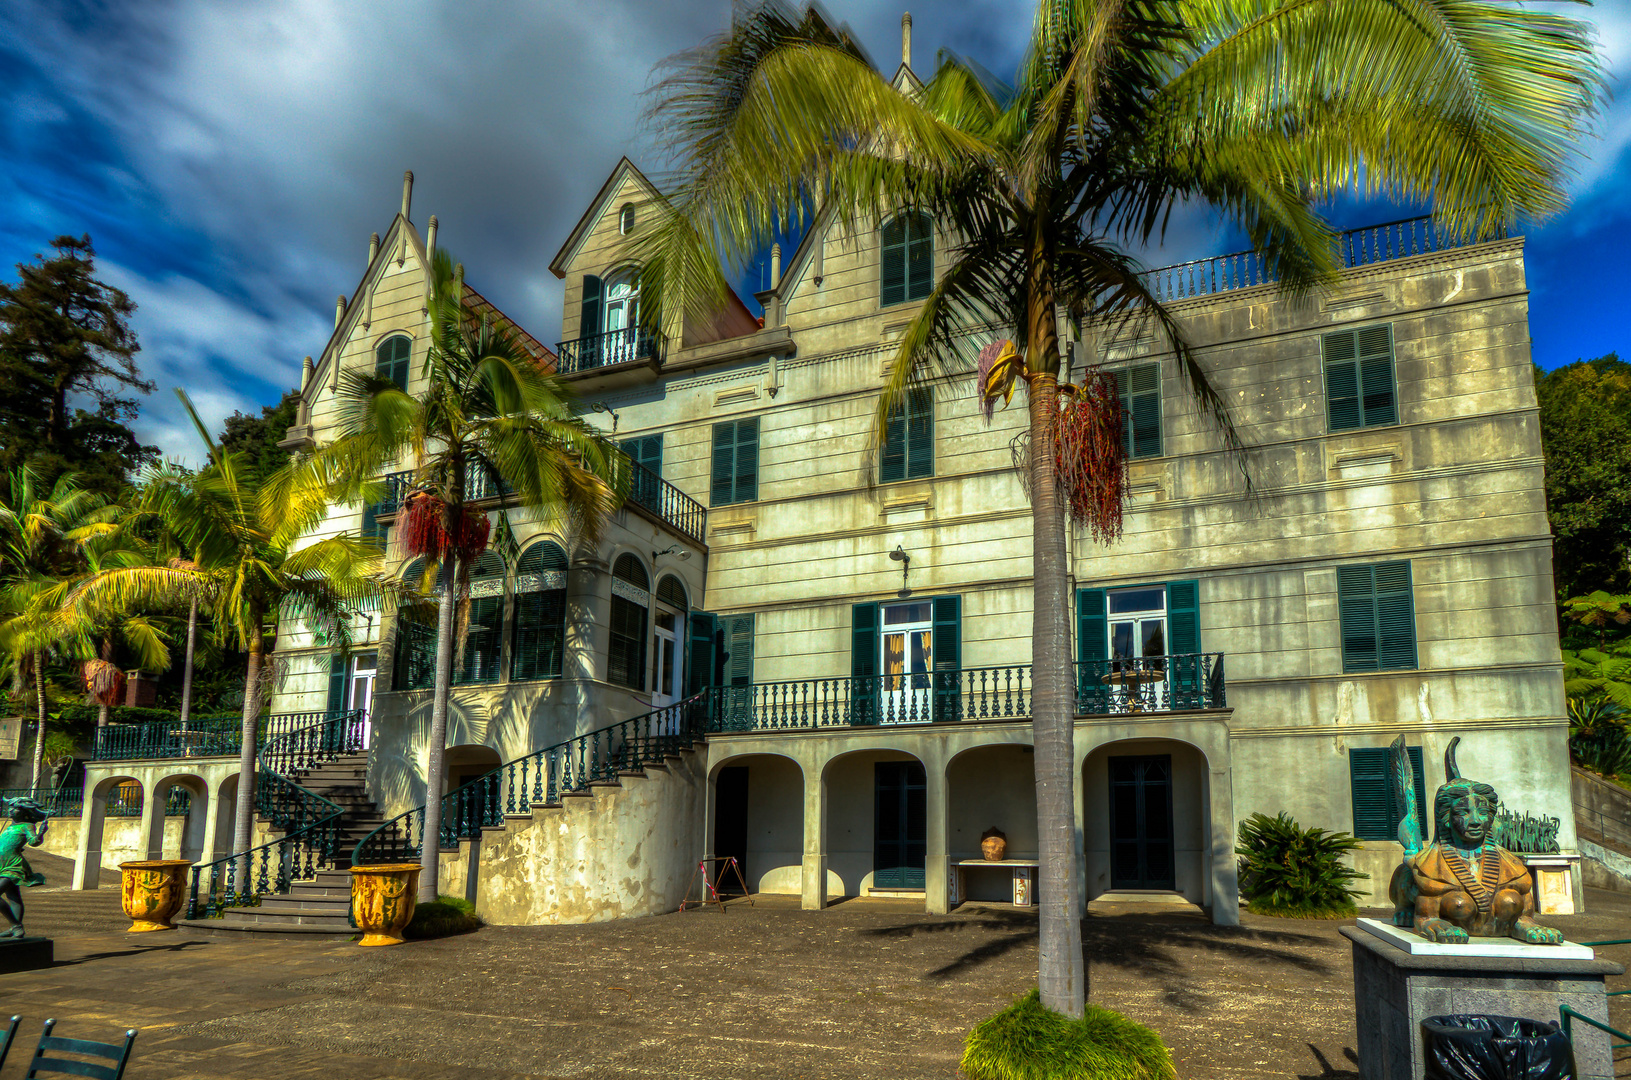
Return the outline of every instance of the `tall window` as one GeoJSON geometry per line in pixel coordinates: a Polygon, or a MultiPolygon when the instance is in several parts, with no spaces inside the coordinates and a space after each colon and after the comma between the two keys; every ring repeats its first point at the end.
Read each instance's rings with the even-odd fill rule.
{"type": "MultiPolygon", "coordinates": [[[[1353,809],[1353,836],[1363,840],[1395,840],[1404,809],[1394,801],[1388,748],[1369,748],[1351,747],[1349,751],[1350,775],[1353,809]]],[[[1429,835],[1426,790],[1421,746],[1406,747],[1412,769],[1419,825],[1425,835],[1429,835]]]]}
{"type": "Polygon", "coordinates": [[[1413,669],[1417,667],[1417,650],[1415,633],[1411,568],[1408,560],[1380,564],[1338,567],[1338,599],[1344,673],[1413,669]]]}
{"type": "Polygon", "coordinates": [[[1337,431],[1398,423],[1393,347],[1390,324],[1327,333],[1322,340],[1326,387],[1329,431],[1337,431]]]}
{"type": "Polygon", "coordinates": [[[920,388],[908,392],[905,402],[889,418],[880,466],[880,479],[883,483],[933,476],[933,397],[930,389],[920,388]]]}
{"type": "Polygon", "coordinates": [[[757,500],[759,418],[750,417],[713,425],[711,484],[710,502],[713,507],[757,500]]]}
{"type": "Polygon", "coordinates": [[[561,546],[549,541],[539,541],[525,550],[517,564],[511,679],[520,681],[561,677],[563,670],[566,606],[566,556],[561,546]]]}
{"type": "Polygon", "coordinates": [[[638,690],[645,689],[646,649],[646,617],[650,606],[649,577],[635,555],[625,553],[616,560],[613,567],[608,682],[638,690]]]}
{"type": "Polygon", "coordinates": [[[399,334],[387,338],[376,347],[376,377],[389,380],[396,384],[399,389],[406,391],[409,377],[409,359],[411,351],[411,339],[404,335],[399,334]]]}
{"type": "Polygon", "coordinates": [[[469,616],[461,670],[455,674],[454,682],[460,684],[494,682],[501,678],[500,656],[503,638],[505,567],[502,559],[496,552],[488,551],[479,557],[471,570],[469,616]]]}
{"type": "MultiPolygon", "coordinates": [[[[403,606],[398,617],[395,644],[394,687],[400,691],[428,688],[434,683],[436,643],[435,610],[415,611],[403,606]]],[[[426,589],[424,560],[420,558],[413,561],[404,572],[403,580],[416,589],[426,589]]],[[[439,583],[428,583],[434,585],[433,594],[438,604],[441,598],[439,583]]]]}
{"type": "Polygon", "coordinates": [[[659,433],[625,440],[619,446],[640,469],[635,470],[630,486],[629,499],[637,504],[652,510],[660,510],[660,480],[662,465],[663,435],[659,433]]]}
{"type": "Polygon", "coordinates": [[[1162,455],[1160,364],[1152,363],[1120,369],[1114,372],[1123,420],[1124,451],[1129,458],[1155,457],[1162,455]]]}
{"type": "Polygon", "coordinates": [[[881,307],[923,299],[933,290],[933,221],[927,214],[902,214],[884,225],[881,238],[881,307]]]}

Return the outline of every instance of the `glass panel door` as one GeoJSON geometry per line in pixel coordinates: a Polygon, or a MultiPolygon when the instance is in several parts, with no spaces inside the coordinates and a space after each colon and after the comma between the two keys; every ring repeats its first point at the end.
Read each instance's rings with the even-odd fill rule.
{"type": "Polygon", "coordinates": [[[1108,760],[1111,813],[1111,886],[1115,889],[1171,889],[1175,887],[1171,806],[1171,755],[1142,756],[1112,757],[1108,760]]]}
{"type": "Polygon", "coordinates": [[[346,692],[346,709],[363,712],[362,744],[365,749],[371,745],[371,709],[377,671],[377,652],[355,655],[350,662],[350,671],[346,692]]]}
{"type": "Polygon", "coordinates": [[[931,721],[932,621],[931,605],[922,603],[891,606],[884,609],[884,631],[881,637],[881,672],[883,676],[883,723],[910,723],[931,721]]]}
{"type": "Polygon", "coordinates": [[[680,683],[679,662],[680,652],[678,646],[682,617],[673,612],[659,607],[655,614],[652,652],[654,660],[652,705],[659,708],[673,703],[678,700],[680,683]]]}
{"type": "Polygon", "coordinates": [[[1166,665],[1167,639],[1165,588],[1158,587],[1111,592],[1107,595],[1111,664],[1106,678],[1114,711],[1160,710],[1167,707],[1166,665]]]}

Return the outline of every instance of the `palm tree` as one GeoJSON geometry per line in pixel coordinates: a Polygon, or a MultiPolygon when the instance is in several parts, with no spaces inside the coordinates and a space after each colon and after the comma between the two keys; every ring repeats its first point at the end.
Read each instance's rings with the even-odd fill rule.
{"type": "Polygon", "coordinates": [[[31,788],[39,786],[47,716],[47,660],[63,644],[52,622],[53,605],[40,603],[41,597],[84,565],[73,535],[87,529],[111,528],[110,517],[116,512],[101,495],[79,487],[75,475],[64,474],[45,492],[38,471],[30,464],[12,471],[0,509],[0,617],[0,638],[17,672],[27,671],[34,689],[36,721],[31,788]]]}
{"type": "Polygon", "coordinates": [[[68,604],[87,613],[174,610],[196,602],[208,613],[219,634],[247,653],[238,798],[235,815],[234,850],[242,853],[251,847],[258,726],[268,657],[267,641],[280,619],[301,620],[343,648],[348,644],[352,617],[389,594],[390,586],[378,575],[380,548],[370,541],[345,534],[304,542],[327,515],[329,504],[320,492],[274,473],[256,492],[249,481],[245,454],[224,452],[214,443],[184,394],[180,395],[209,451],[209,465],[195,473],[173,465],[156,466],[145,475],[137,510],[156,517],[193,559],[106,568],[77,584],[68,604]]]}
{"type": "MultiPolygon", "coordinates": [[[[627,459],[573,413],[568,392],[519,343],[509,328],[486,313],[476,316],[465,304],[463,273],[442,250],[432,268],[429,352],[422,372],[427,386],[418,398],[369,370],[343,373],[337,405],[337,437],[301,463],[308,481],[340,498],[375,498],[381,493],[376,477],[403,462],[411,462],[413,481],[397,530],[409,552],[426,557],[426,582],[437,581],[442,598],[438,613],[419,899],[433,902],[438,894],[438,842],[448,711],[460,622],[468,616],[452,598],[467,595],[471,565],[488,544],[488,518],[467,505],[474,485],[485,481],[515,492],[522,506],[565,521],[583,538],[592,542],[606,516],[619,505],[628,483],[627,459]]],[[[500,530],[508,532],[507,516],[500,515],[500,530]]]]}
{"type": "Polygon", "coordinates": [[[635,242],[647,325],[706,317],[726,295],[722,264],[738,268],[775,238],[819,215],[857,232],[888,211],[923,211],[957,240],[946,269],[901,336],[875,412],[874,442],[913,384],[934,370],[967,371],[958,346],[971,329],[1012,334],[1012,358],[983,379],[982,392],[1001,394],[1023,381],[1029,398],[1028,488],[1033,512],[1033,710],[1039,838],[1042,1002],[1062,1014],[1082,1015],[1085,988],[1074,850],[1070,642],[1063,507],[1052,454],[1061,410],[1059,316],[1079,322],[1153,317],[1172,343],[1188,386],[1230,447],[1241,448],[1226,410],[1175,321],[1146,287],[1130,248],[1157,239],[1178,203],[1201,202],[1241,228],[1283,288],[1302,291],[1335,276],[1335,233],[1315,209],[1321,200],[1352,191],[1434,206],[1441,225],[1457,235],[1489,237],[1517,219],[1558,210],[1569,145],[1594,107],[1601,76],[1582,23],[1482,0],[1044,0],[1014,87],[1003,86],[975,65],[945,56],[922,91],[896,92],[845,30],[774,0],[735,13],[729,32],[670,60],[649,114],[678,166],[652,232],[635,242]]]}

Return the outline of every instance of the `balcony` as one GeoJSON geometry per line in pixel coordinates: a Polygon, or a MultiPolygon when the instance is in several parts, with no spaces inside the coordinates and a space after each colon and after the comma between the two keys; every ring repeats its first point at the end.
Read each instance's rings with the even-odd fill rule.
{"type": "MultiPolygon", "coordinates": [[[[951,722],[1025,720],[1032,716],[1031,665],[1011,665],[900,676],[840,677],[720,687],[711,689],[709,728],[722,733],[951,722]]],[[[1192,654],[1077,663],[1076,713],[1080,717],[1143,715],[1227,708],[1223,654],[1192,654]]]]}
{"type": "MultiPolygon", "coordinates": [[[[1143,279],[1157,302],[1164,303],[1274,283],[1278,278],[1256,253],[1248,251],[1227,254],[1155,269],[1145,274],[1143,279]]],[[[1482,241],[1460,239],[1440,229],[1429,215],[1343,231],[1338,237],[1340,268],[1350,269],[1423,254],[1471,246],[1482,241]]]]}
{"type": "MultiPolygon", "coordinates": [[[[242,720],[240,716],[193,717],[184,728],[177,719],[152,720],[133,723],[111,723],[98,729],[90,759],[95,761],[158,760],[195,757],[237,756],[242,748],[242,720]]],[[[257,738],[263,746],[268,739],[321,725],[334,715],[325,711],[268,715],[260,717],[257,738]]]]}
{"type": "Polygon", "coordinates": [[[659,335],[633,326],[557,343],[556,374],[574,383],[575,388],[583,392],[609,390],[650,383],[657,380],[664,349],[664,339],[659,335]]]}

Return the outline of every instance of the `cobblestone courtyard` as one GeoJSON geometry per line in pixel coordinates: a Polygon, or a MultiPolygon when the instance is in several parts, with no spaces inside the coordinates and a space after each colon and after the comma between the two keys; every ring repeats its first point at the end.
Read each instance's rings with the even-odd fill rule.
{"type": "MultiPolygon", "coordinates": [[[[54,887],[29,894],[29,930],[56,938],[57,967],[0,977],[0,1010],[26,1018],[5,1075],[19,1075],[44,1018],[55,1015],[68,1035],[112,1040],[125,1026],[139,1029],[130,1078],[281,1078],[612,1077],[952,1077],[967,1029],[1033,983],[1036,960],[1035,916],[990,908],[929,917],[903,903],[850,901],[822,913],[802,912],[790,898],[764,898],[759,904],[591,926],[485,928],[473,935],[366,951],[345,940],[261,936],[125,935],[116,887],[78,894],[54,887]]],[[[1096,910],[1086,925],[1092,999],[1154,1026],[1175,1052],[1180,1077],[1228,1080],[1262,1077],[1354,1079],[1349,948],[1332,924],[1247,917],[1239,929],[1214,928],[1196,915],[1096,910]]],[[[1554,921],[1576,940],[1631,936],[1631,898],[1593,892],[1591,915],[1554,921]]],[[[1614,1008],[1617,1023],[1631,1023],[1631,1008],[1614,1008]]],[[[1629,947],[1605,950],[1614,959],[1631,959],[1629,947]]]]}

